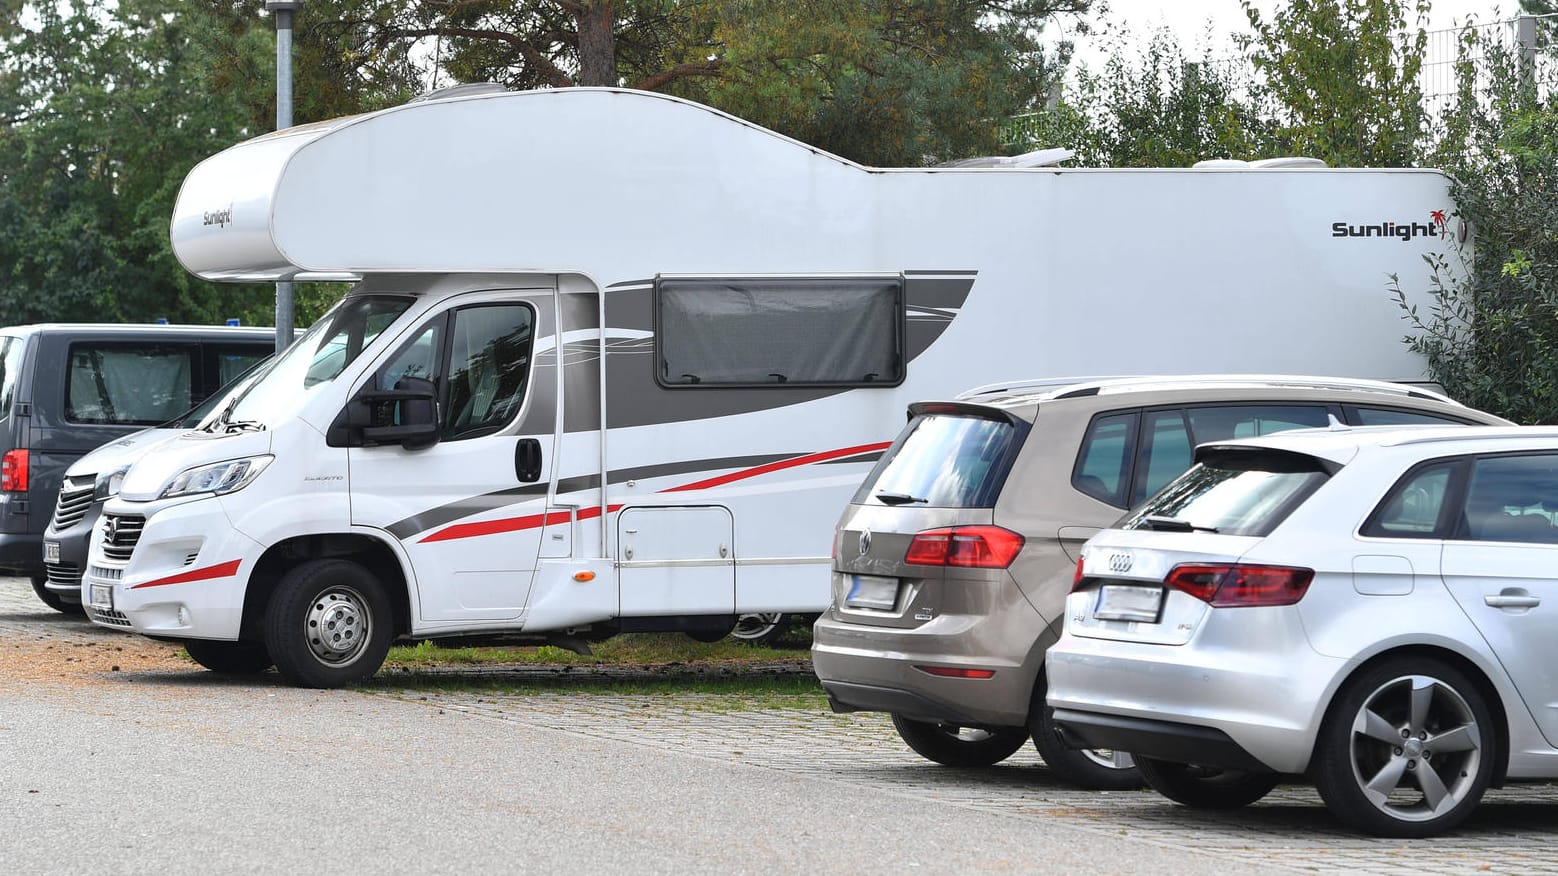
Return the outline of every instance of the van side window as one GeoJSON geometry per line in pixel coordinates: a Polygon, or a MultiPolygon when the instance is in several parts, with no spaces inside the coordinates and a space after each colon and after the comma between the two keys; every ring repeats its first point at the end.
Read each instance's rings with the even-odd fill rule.
{"type": "Polygon", "coordinates": [[[1415,425],[1423,424],[1446,425],[1464,425],[1469,421],[1451,416],[1385,408],[1354,407],[1348,405],[1349,421],[1362,426],[1415,425]]]}
{"type": "Polygon", "coordinates": [[[1072,477],[1072,485],[1083,494],[1118,507],[1126,507],[1122,496],[1125,484],[1130,474],[1130,464],[1135,446],[1135,436],[1138,414],[1133,412],[1100,415],[1092,420],[1084,437],[1072,477]]]}
{"type": "Polygon", "coordinates": [[[26,346],[24,340],[13,337],[0,338],[0,419],[5,418],[9,412],[21,366],[23,352],[26,346]]]}
{"type": "Polygon", "coordinates": [[[904,294],[902,277],[780,278],[661,277],[655,284],[657,381],[666,387],[895,386],[903,381],[904,294]]]}
{"type": "Polygon", "coordinates": [[[1193,446],[1183,411],[1175,409],[1164,411],[1155,411],[1146,413],[1138,467],[1130,504],[1134,506],[1189,469],[1192,463],[1193,446]]]}
{"type": "Polygon", "coordinates": [[[66,420],[77,423],[155,425],[169,420],[185,412],[193,405],[194,357],[197,349],[195,345],[131,344],[104,342],[84,342],[71,345],[66,378],[66,420]]]}
{"type": "Polygon", "coordinates": [[[533,331],[533,311],[523,303],[466,307],[454,313],[451,329],[447,403],[443,410],[443,440],[455,440],[489,434],[499,430],[517,415],[522,406],[529,372],[533,331]]]}

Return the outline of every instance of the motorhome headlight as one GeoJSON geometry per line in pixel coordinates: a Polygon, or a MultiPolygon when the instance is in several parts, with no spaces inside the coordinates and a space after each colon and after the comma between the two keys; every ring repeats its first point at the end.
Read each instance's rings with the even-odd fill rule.
{"type": "Polygon", "coordinates": [[[161,492],[160,498],[169,498],[206,493],[221,494],[231,493],[248,485],[266,468],[274,457],[265,455],[210,464],[185,470],[175,477],[161,492]]]}
{"type": "Polygon", "coordinates": [[[125,465],[111,471],[100,473],[95,480],[93,502],[102,502],[119,494],[121,485],[129,466],[125,465]]]}

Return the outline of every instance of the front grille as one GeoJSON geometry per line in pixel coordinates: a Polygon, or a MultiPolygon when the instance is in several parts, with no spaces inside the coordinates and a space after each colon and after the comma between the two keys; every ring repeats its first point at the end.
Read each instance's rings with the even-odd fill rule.
{"type": "Polygon", "coordinates": [[[83,486],[73,481],[66,481],[59,494],[52,525],[55,530],[64,529],[74,525],[82,520],[92,505],[94,493],[94,485],[89,481],[83,486]]]}
{"type": "Polygon", "coordinates": [[[76,564],[63,563],[59,564],[44,564],[48,583],[52,585],[60,585],[74,587],[79,587],[82,576],[81,570],[76,564]]]}
{"type": "Polygon", "coordinates": [[[95,579],[117,581],[122,579],[124,573],[123,569],[91,565],[88,570],[91,577],[95,579]]]}
{"type": "Polygon", "coordinates": [[[117,611],[88,606],[87,609],[94,620],[100,623],[126,628],[130,628],[131,624],[126,615],[117,611]]]}
{"type": "Polygon", "coordinates": [[[144,528],[145,518],[138,516],[105,515],[105,526],[103,544],[105,558],[117,561],[127,561],[131,556],[144,528]]]}

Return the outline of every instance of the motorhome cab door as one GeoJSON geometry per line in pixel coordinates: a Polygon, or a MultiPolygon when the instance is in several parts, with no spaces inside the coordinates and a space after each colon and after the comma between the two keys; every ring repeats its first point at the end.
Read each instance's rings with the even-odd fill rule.
{"type": "Polygon", "coordinates": [[[522,615],[535,568],[554,457],[555,393],[536,391],[535,338],[554,333],[553,289],[463,295],[456,304],[427,318],[374,371],[371,386],[385,390],[407,385],[405,378],[432,380],[437,396],[438,442],[430,447],[409,450],[397,444],[351,448],[349,457],[353,523],[389,531],[412,560],[414,608],[425,622],[507,620],[522,615]]]}

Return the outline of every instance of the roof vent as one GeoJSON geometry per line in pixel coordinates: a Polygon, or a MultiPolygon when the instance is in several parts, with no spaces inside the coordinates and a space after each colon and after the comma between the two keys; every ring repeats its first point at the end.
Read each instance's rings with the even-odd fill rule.
{"type": "Polygon", "coordinates": [[[1054,166],[1073,157],[1075,151],[1063,148],[1051,148],[1037,150],[1014,156],[996,156],[978,157],[945,162],[936,166],[943,168],[1020,168],[1054,166]]]}
{"type": "Polygon", "coordinates": [[[477,83],[464,83],[428,91],[418,95],[407,101],[408,104],[494,93],[501,93],[509,90],[501,83],[485,82],[477,83]]]}
{"type": "Polygon", "coordinates": [[[1295,156],[1289,156],[1257,160],[1249,163],[1251,167],[1267,169],[1320,168],[1327,168],[1327,163],[1323,160],[1315,158],[1295,156]]]}
{"type": "Polygon", "coordinates": [[[1245,168],[1249,166],[1249,162],[1236,159],[1210,159],[1195,162],[1192,166],[1193,169],[1218,169],[1245,168]]]}

